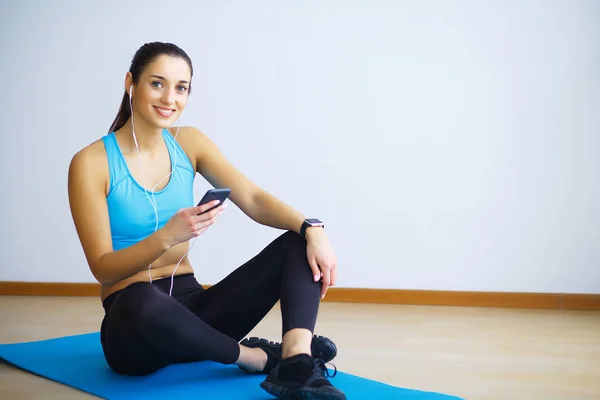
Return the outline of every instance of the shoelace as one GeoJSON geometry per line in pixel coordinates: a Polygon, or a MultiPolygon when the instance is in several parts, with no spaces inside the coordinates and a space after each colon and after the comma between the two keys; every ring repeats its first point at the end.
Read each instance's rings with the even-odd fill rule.
{"type": "Polygon", "coordinates": [[[316,357],[315,362],[314,371],[318,373],[322,373],[326,378],[331,378],[335,377],[337,373],[337,369],[335,365],[331,363],[325,363],[323,359],[317,358],[316,357]],[[329,368],[328,370],[326,365],[328,364],[332,366],[334,370],[333,374],[332,376],[329,372],[329,368]]]}

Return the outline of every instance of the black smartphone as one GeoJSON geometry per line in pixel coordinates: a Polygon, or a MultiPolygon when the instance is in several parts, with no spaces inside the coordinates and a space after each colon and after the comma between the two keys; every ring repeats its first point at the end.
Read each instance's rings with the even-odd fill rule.
{"type": "Polygon", "coordinates": [[[224,202],[229,196],[232,191],[228,188],[219,188],[215,189],[211,189],[207,191],[199,202],[198,206],[211,202],[215,200],[221,201],[215,206],[205,211],[206,212],[210,211],[224,203],[224,202]]]}

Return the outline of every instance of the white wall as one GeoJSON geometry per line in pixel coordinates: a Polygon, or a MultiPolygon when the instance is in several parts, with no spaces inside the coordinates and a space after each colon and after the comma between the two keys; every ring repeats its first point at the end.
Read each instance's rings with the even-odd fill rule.
{"type": "MultiPolygon", "coordinates": [[[[105,134],[116,113],[122,93],[122,83],[134,51],[146,41],[175,41],[191,55],[195,65],[194,92],[182,123],[197,126],[214,139],[231,161],[252,179],[308,215],[322,218],[339,257],[340,287],[600,293],[600,183],[597,175],[600,164],[600,4],[596,1],[416,1],[298,1],[294,2],[122,1],[11,1],[0,5],[1,133],[2,208],[2,256],[0,280],[78,282],[92,282],[69,212],[67,193],[67,167],[74,152],[105,134]]],[[[197,242],[191,254],[201,283],[214,283],[261,249],[280,232],[256,225],[234,208],[229,208],[217,225],[197,242]]],[[[199,176],[195,193],[199,197],[209,185],[199,176]]]]}

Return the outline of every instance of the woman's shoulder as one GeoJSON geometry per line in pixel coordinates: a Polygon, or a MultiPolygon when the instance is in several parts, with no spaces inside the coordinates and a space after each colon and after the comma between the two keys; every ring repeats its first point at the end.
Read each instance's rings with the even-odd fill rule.
{"type": "Polygon", "coordinates": [[[103,141],[102,139],[98,139],[82,148],[74,154],[70,162],[69,169],[71,173],[75,172],[77,174],[81,173],[86,175],[93,174],[102,177],[108,177],[107,157],[103,141]]]}
{"type": "Polygon", "coordinates": [[[203,141],[208,139],[206,135],[199,129],[193,126],[182,126],[180,127],[172,127],[167,129],[170,134],[175,138],[180,145],[190,145],[194,146],[203,141]]]}
{"type": "Polygon", "coordinates": [[[89,144],[82,148],[74,154],[71,162],[84,163],[89,163],[106,162],[106,153],[103,141],[102,139],[97,139],[97,140],[89,144]]]}
{"type": "Polygon", "coordinates": [[[179,145],[188,156],[192,164],[196,165],[198,161],[203,158],[203,153],[207,150],[212,149],[214,145],[210,139],[199,129],[193,126],[183,126],[179,128],[179,133],[177,127],[167,128],[168,132],[173,136],[179,145]]]}

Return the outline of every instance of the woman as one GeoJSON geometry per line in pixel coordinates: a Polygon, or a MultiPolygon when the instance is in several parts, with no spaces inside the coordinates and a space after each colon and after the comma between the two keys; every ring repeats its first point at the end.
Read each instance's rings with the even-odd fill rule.
{"type": "Polygon", "coordinates": [[[234,168],[204,134],[192,127],[172,128],[185,108],[190,93],[193,73],[192,62],[183,50],[170,43],[148,43],[137,50],[125,79],[125,91],[119,112],[107,135],[78,152],[72,159],[69,170],[69,201],[76,229],[91,271],[101,285],[101,297],[105,313],[101,328],[101,341],[107,362],[116,373],[132,375],[150,374],[170,364],[204,360],[236,365],[248,372],[268,374],[260,386],[279,399],[345,399],[344,394],[330,384],[324,363],[336,356],[336,347],[329,339],[313,334],[320,300],[337,279],[336,258],[322,226],[307,221],[303,215],[255,185],[234,168]],[[207,212],[213,203],[194,206],[192,184],[197,172],[214,186],[231,188],[230,200],[255,222],[287,231],[254,257],[217,284],[205,290],[196,280],[188,257],[189,241],[203,234],[227,207],[225,203],[207,212]],[[281,304],[283,337],[281,344],[258,338],[243,339],[279,300],[281,304]]]}

